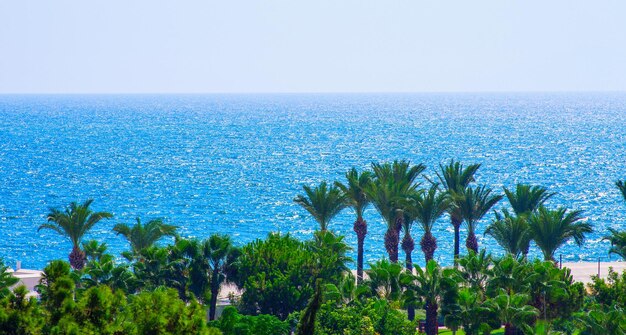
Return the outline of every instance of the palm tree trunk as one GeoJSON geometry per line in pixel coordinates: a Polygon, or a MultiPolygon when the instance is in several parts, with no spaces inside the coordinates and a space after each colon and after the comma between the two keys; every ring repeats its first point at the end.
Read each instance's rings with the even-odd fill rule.
{"type": "Polygon", "coordinates": [[[313,296],[307,305],[302,314],[295,333],[297,335],[313,335],[315,331],[315,326],[316,316],[321,306],[322,300],[322,293],[321,284],[322,280],[318,278],[316,281],[315,291],[313,296]]]}
{"type": "Polygon", "coordinates": [[[213,270],[211,276],[211,288],[210,286],[211,294],[209,310],[209,319],[210,321],[215,320],[216,308],[217,299],[219,292],[219,285],[220,287],[219,278],[219,273],[217,270],[213,270]]]}
{"type": "Polygon", "coordinates": [[[367,226],[366,221],[361,218],[357,218],[357,220],[355,221],[353,229],[357,236],[357,241],[358,245],[357,250],[357,284],[361,283],[363,279],[364,240],[366,236],[367,232],[367,226]]]}
{"type": "MultiPolygon", "coordinates": [[[[414,249],[414,241],[410,234],[409,230],[405,228],[405,234],[402,241],[402,248],[405,253],[406,259],[406,268],[409,273],[413,273],[412,252],[414,249]]],[[[413,321],[415,317],[415,307],[411,305],[407,307],[408,320],[413,321]]]]}
{"type": "Polygon", "coordinates": [[[468,236],[466,240],[466,247],[470,250],[474,251],[476,254],[478,251],[478,244],[476,236],[473,230],[471,230],[468,232],[468,236]]]}
{"type": "Polygon", "coordinates": [[[436,239],[432,234],[430,231],[427,231],[422,238],[420,242],[420,244],[421,248],[425,255],[425,259],[426,263],[434,258],[434,253],[437,247],[436,239]]]}
{"type": "Polygon", "coordinates": [[[459,257],[460,249],[460,227],[462,222],[463,221],[451,216],[451,222],[454,228],[454,264],[456,265],[459,257]]]}
{"type": "Polygon", "coordinates": [[[85,265],[86,254],[79,248],[79,246],[75,245],[69,255],[69,262],[72,268],[76,270],[81,270],[85,265]]]}
{"type": "Polygon", "coordinates": [[[514,335],[518,334],[518,332],[517,328],[512,325],[513,324],[507,323],[506,322],[505,327],[504,335],[514,335]]]}
{"type": "Polygon", "coordinates": [[[426,325],[425,330],[427,335],[437,335],[438,331],[437,316],[438,305],[435,303],[427,303],[425,307],[426,311],[426,325]]]}
{"type": "Polygon", "coordinates": [[[414,241],[409,232],[407,231],[404,236],[402,242],[402,248],[405,253],[406,257],[406,269],[410,272],[412,272],[413,268],[412,257],[412,252],[414,249],[414,241]]]}
{"type": "Polygon", "coordinates": [[[390,262],[394,263],[398,263],[398,251],[399,237],[399,233],[392,225],[385,234],[385,247],[389,255],[390,262]]]}

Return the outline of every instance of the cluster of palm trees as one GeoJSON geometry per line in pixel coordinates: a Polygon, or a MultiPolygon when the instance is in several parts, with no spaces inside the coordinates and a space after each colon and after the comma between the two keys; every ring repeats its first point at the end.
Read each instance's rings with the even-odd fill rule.
{"type": "Polygon", "coordinates": [[[308,211],[320,225],[320,230],[328,230],[329,222],[345,208],[352,208],[356,214],[354,229],[357,236],[357,281],[361,281],[363,277],[363,246],[367,231],[367,224],[362,215],[369,204],[373,205],[387,226],[384,238],[385,248],[392,263],[398,262],[398,252],[400,246],[406,255],[405,265],[410,271],[413,267],[412,255],[415,245],[411,232],[414,222],[418,224],[423,232],[420,244],[426,263],[432,259],[437,246],[437,241],[432,232],[439,219],[447,212],[454,230],[454,254],[455,264],[460,252],[460,228],[464,223],[467,230],[465,243],[468,250],[479,252],[476,231],[477,225],[494,206],[506,196],[510,209],[494,210],[495,218],[485,230],[485,234],[492,236],[506,252],[515,256],[526,255],[532,241],[541,250],[546,260],[554,260],[555,251],[571,238],[579,246],[584,242],[585,234],[592,232],[592,226],[584,220],[581,211],[569,211],[562,207],[550,209],[543,204],[554,195],[541,186],[517,184],[515,189],[504,188],[504,195],[495,194],[494,190],[484,185],[475,185],[475,175],[481,164],[463,165],[455,160],[440,165],[435,178],[419,179],[426,167],[422,164],[412,165],[409,161],[396,161],[386,163],[373,163],[370,171],[359,172],[354,167],[346,173],[346,181],[331,184],[324,182],[313,188],[304,185],[305,194],[297,196],[294,201],[308,211]]]}
{"type": "MultiPolygon", "coordinates": [[[[69,261],[72,268],[78,270],[82,269],[86,265],[87,256],[84,250],[88,250],[92,253],[98,253],[98,247],[102,253],[106,248],[105,244],[99,244],[95,241],[91,241],[81,247],[81,242],[85,234],[97,223],[103,219],[110,219],[114,215],[108,212],[94,212],[90,207],[94,199],[89,199],[82,203],[72,202],[64,211],[52,207],[47,217],[48,222],[39,226],[38,230],[45,229],[50,229],[69,239],[73,247],[69,257],[69,261]]],[[[136,224],[132,226],[122,223],[115,225],[113,229],[118,235],[122,235],[130,244],[131,252],[123,252],[122,255],[129,260],[141,258],[141,252],[151,246],[164,236],[171,236],[176,237],[176,226],[166,224],[160,219],[154,219],[143,225],[138,217],[136,224]]]]}
{"type": "MultiPolygon", "coordinates": [[[[154,219],[143,225],[138,217],[135,224],[131,226],[123,223],[116,224],[112,230],[121,235],[130,243],[130,251],[122,252],[122,256],[134,264],[135,277],[144,277],[144,285],[154,282],[154,286],[162,285],[175,287],[182,291],[186,290],[184,281],[190,281],[189,290],[201,300],[206,292],[210,292],[209,315],[211,320],[215,318],[216,305],[219,287],[226,279],[226,273],[232,272],[231,268],[240,252],[228,235],[213,234],[205,240],[181,239],[176,232],[177,226],[166,224],[160,219],[154,219]],[[175,244],[166,248],[154,248],[155,243],[165,236],[175,237],[175,244]],[[179,278],[183,272],[188,273],[189,278],[179,278]]],[[[81,204],[73,202],[64,210],[52,209],[48,215],[48,222],[39,226],[39,230],[50,229],[68,238],[72,243],[73,247],[69,257],[70,266],[77,271],[86,269],[86,277],[82,279],[87,283],[98,284],[104,280],[123,282],[134,275],[124,266],[115,266],[112,255],[106,254],[107,244],[93,240],[80,244],[86,232],[102,219],[111,219],[113,215],[107,212],[93,212],[90,207],[94,200],[90,199],[81,204]]],[[[131,291],[127,283],[119,286],[131,291]]]]}

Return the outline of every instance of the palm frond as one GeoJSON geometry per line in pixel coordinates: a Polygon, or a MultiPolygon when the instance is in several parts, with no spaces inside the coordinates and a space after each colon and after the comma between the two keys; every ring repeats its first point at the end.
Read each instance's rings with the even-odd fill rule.
{"type": "Polygon", "coordinates": [[[346,196],[337,186],[333,185],[329,187],[327,183],[324,181],[314,188],[307,186],[303,186],[306,195],[297,195],[293,200],[311,214],[319,224],[321,230],[327,230],[328,223],[342,210],[346,207],[346,196]]]}
{"type": "Polygon", "coordinates": [[[557,193],[548,192],[546,188],[539,186],[533,186],[525,184],[517,184],[514,191],[508,189],[504,187],[505,194],[513,210],[516,215],[530,215],[530,213],[534,212],[550,198],[557,193]]]}

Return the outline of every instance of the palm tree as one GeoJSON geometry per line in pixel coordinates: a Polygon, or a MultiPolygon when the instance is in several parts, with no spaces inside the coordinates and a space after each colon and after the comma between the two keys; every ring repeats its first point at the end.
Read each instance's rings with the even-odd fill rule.
{"type": "Polygon", "coordinates": [[[436,335],[438,332],[437,317],[439,306],[452,303],[455,299],[457,292],[457,285],[455,278],[454,269],[442,269],[434,260],[430,260],[424,269],[416,266],[416,275],[411,274],[404,272],[400,280],[402,284],[407,288],[404,292],[405,301],[409,304],[413,304],[420,300],[423,302],[426,313],[426,325],[425,330],[427,335],[436,335]]]}
{"type": "Polygon", "coordinates": [[[514,192],[504,187],[505,194],[512,208],[514,213],[518,216],[526,215],[527,216],[534,212],[550,198],[557,193],[548,192],[546,188],[539,186],[533,186],[525,184],[517,184],[514,192]]]}
{"type": "Polygon", "coordinates": [[[370,202],[365,191],[368,186],[371,182],[372,176],[370,172],[366,171],[359,174],[355,168],[352,169],[346,173],[347,184],[345,185],[339,182],[334,183],[343,193],[349,207],[353,208],[357,216],[353,226],[353,229],[357,236],[357,283],[361,283],[363,279],[364,240],[367,233],[367,224],[363,217],[363,212],[370,202]]]}
{"type": "Polygon", "coordinates": [[[80,248],[80,244],[83,237],[94,225],[102,219],[110,219],[113,215],[107,212],[93,212],[89,207],[92,203],[94,199],[89,199],[82,204],[73,202],[63,211],[52,207],[47,217],[48,222],[39,226],[38,231],[42,229],[50,229],[68,238],[71,242],[73,247],[69,257],[69,261],[72,268],[79,270],[84,267],[86,259],[86,255],[80,248]]]}
{"type": "MultiPolygon", "coordinates": [[[[387,230],[385,234],[385,247],[389,255],[390,261],[394,263],[398,261],[398,256],[399,234],[405,220],[405,214],[401,204],[411,193],[417,190],[418,183],[416,183],[416,178],[424,171],[425,166],[421,164],[411,166],[410,161],[395,161],[392,163],[372,163],[375,178],[366,190],[366,194],[387,225],[387,230]]],[[[404,244],[407,250],[411,249],[409,241],[410,234],[404,244]]]]}
{"type": "Polygon", "coordinates": [[[470,250],[478,253],[478,245],[475,233],[476,223],[498,202],[502,199],[502,195],[491,195],[492,190],[484,186],[479,186],[475,188],[469,187],[465,189],[463,193],[455,193],[454,195],[456,204],[458,207],[462,217],[466,222],[468,229],[468,236],[466,240],[466,247],[470,250]]]}
{"type": "Polygon", "coordinates": [[[556,194],[548,192],[544,187],[524,184],[517,184],[515,190],[510,190],[504,187],[505,194],[514,213],[510,213],[507,209],[503,209],[501,214],[495,211],[496,220],[491,223],[485,231],[485,235],[491,235],[500,246],[504,248],[506,252],[512,254],[517,258],[520,254],[525,257],[528,253],[532,236],[528,228],[528,217],[531,215],[550,198],[556,194]]]}
{"type": "Polygon", "coordinates": [[[389,258],[392,262],[397,263],[398,259],[398,255],[399,233],[396,229],[396,212],[395,203],[398,198],[396,187],[390,182],[385,184],[378,180],[375,180],[366,190],[366,194],[387,225],[387,230],[384,237],[385,248],[388,252],[389,258]]]}
{"type": "Polygon", "coordinates": [[[313,267],[313,273],[315,277],[323,279],[326,282],[336,282],[340,281],[344,274],[350,270],[347,264],[354,261],[346,254],[352,250],[344,241],[344,236],[336,235],[329,231],[318,231],[314,233],[314,239],[309,245],[310,250],[313,255],[316,255],[313,267]]]}
{"type": "Polygon", "coordinates": [[[452,202],[448,210],[451,222],[454,228],[454,254],[455,264],[459,256],[460,236],[460,227],[463,221],[463,216],[457,203],[463,198],[458,196],[459,194],[463,194],[465,190],[474,179],[474,175],[480,166],[480,164],[472,164],[464,168],[462,164],[453,160],[447,165],[440,164],[440,172],[437,172],[437,177],[449,195],[452,202]]]}
{"type": "Polygon", "coordinates": [[[102,257],[106,254],[108,247],[106,243],[100,243],[96,240],[91,240],[82,243],[82,247],[87,259],[90,260],[95,260],[100,261],[102,257]]]}
{"type": "Polygon", "coordinates": [[[459,262],[458,274],[468,288],[479,295],[481,299],[484,298],[488,284],[492,276],[491,268],[493,264],[493,259],[491,254],[487,254],[486,250],[482,249],[479,253],[475,253],[473,250],[469,250],[469,253],[463,257],[459,258],[458,264],[459,262]]]}
{"type": "MultiPolygon", "coordinates": [[[[614,229],[609,228],[610,235],[606,235],[602,240],[607,240],[611,242],[611,247],[608,254],[616,254],[626,260],[626,231],[618,231],[614,229]]],[[[620,191],[625,201],[626,199],[626,182],[621,180],[616,181],[616,185],[620,191]]]]}
{"type": "Polygon", "coordinates": [[[426,193],[414,193],[408,200],[406,210],[420,225],[424,232],[424,234],[420,242],[421,249],[424,253],[426,263],[434,257],[434,253],[437,247],[436,239],[432,234],[433,227],[437,220],[445,213],[449,210],[450,202],[449,195],[445,192],[438,192],[439,185],[435,183],[431,187],[426,193]]]}
{"type": "Polygon", "coordinates": [[[400,280],[403,270],[400,264],[390,262],[385,259],[381,259],[375,263],[370,263],[370,269],[366,271],[368,278],[365,282],[370,289],[372,294],[382,299],[395,301],[399,299],[402,292],[402,288],[400,284],[400,280]]]}
{"type": "MultiPolygon", "coordinates": [[[[415,245],[414,240],[411,235],[411,229],[415,220],[415,217],[409,214],[404,206],[397,210],[401,212],[397,215],[402,217],[402,226],[404,231],[404,235],[401,243],[401,247],[405,254],[405,266],[407,271],[412,272],[413,266],[412,257],[412,253],[414,249],[415,245]]],[[[422,192],[421,190],[416,190],[407,196],[410,198],[413,197],[420,197],[422,192]]]]}
{"type": "Polygon", "coordinates": [[[234,246],[231,239],[228,235],[213,234],[208,239],[204,241],[202,246],[204,255],[208,256],[209,263],[211,270],[210,279],[211,277],[210,288],[211,295],[209,309],[209,320],[214,320],[215,316],[217,299],[220,287],[223,282],[228,282],[235,270],[237,259],[241,253],[240,249],[234,246]]]}
{"type": "Polygon", "coordinates": [[[131,226],[121,223],[114,226],[113,230],[119,235],[121,234],[131,245],[131,254],[125,253],[124,256],[130,260],[137,257],[140,257],[142,251],[148,248],[160,239],[166,236],[177,236],[176,231],[177,227],[172,225],[164,224],[161,219],[156,219],[150,220],[147,224],[143,225],[137,216],[135,225],[131,226]]]}
{"type": "Polygon", "coordinates": [[[308,186],[302,186],[307,196],[298,195],[293,201],[300,205],[312,215],[319,224],[322,231],[326,231],[328,227],[328,223],[343,209],[346,207],[346,198],[339,188],[333,185],[329,187],[327,183],[324,180],[319,186],[313,189],[308,186]]]}
{"type": "Polygon", "coordinates": [[[611,234],[604,237],[603,239],[611,242],[611,247],[608,254],[616,254],[626,260],[626,231],[618,231],[609,227],[608,229],[611,234]]]}
{"type": "Polygon", "coordinates": [[[518,329],[524,329],[528,330],[531,328],[528,325],[539,315],[539,311],[535,307],[528,305],[530,298],[527,294],[515,293],[508,293],[502,288],[498,295],[493,298],[488,300],[486,303],[490,310],[496,314],[501,323],[505,325],[504,335],[513,335],[519,333],[518,329]]]}
{"type": "Polygon", "coordinates": [[[525,256],[528,252],[530,243],[532,239],[532,234],[528,227],[527,218],[525,215],[517,216],[510,214],[506,209],[500,214],[495,211],[496,220],[487,227],[484,234],[492,236],[501,247],[508,253],[518,258],[520,254],[525,256]]]}
{"type": "Polygon", "coordinates": [[[593,232],[592,226],[588,223],[582,221],[582,211],[576,210],[567,212],[565,208],[560,207],[555,210],[550,210],[542,206],[538,210],[536,214],[532,215],[529,220],[529,227],[535,243],[541,250],[546,261],[555,261],[554,254],[556,250],[570,239],[573,238],[577,245],[581,246],[585,238],[585,234],[593,232]]]}

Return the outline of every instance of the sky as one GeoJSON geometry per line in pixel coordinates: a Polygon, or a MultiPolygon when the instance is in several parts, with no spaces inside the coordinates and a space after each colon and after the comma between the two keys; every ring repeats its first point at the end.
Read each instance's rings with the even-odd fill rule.
{"type": "Polygon", "coordinates": [[[0,0],[0,93],[194,93],[281,92],[476,92],[509,91],[626,91],[626,1],[530,0],[420,1],[314,0],[213,1],[209,0],[168,1],[154,0],[76,0],[28,1],[0,0]]]}

